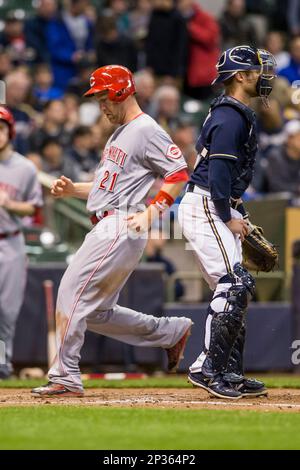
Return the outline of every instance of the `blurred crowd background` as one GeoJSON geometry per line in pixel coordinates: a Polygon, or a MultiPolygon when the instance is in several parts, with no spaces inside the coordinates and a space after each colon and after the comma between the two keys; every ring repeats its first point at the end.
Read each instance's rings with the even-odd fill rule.
{"type": "MultiPolygon", "coordinates": [[[[75,181],[90,182],[102,157],[105,145],[114,128],[100,112],[96,101],[82,97],[89,88],[91,73],[98,67],[109,64],[121,64],[131,69],[135,77],[138,101],[143,111],[151,115],[169,134],[182,151],[191,173],[196,159],[195,144],[212,100],[222,92],[222,88],[210,85],[216,76],[216,64],[223,49],[245,44],[268,49],[277,59],[277,73],[269,107],[264,107],[259,98],[252,102],[258,119],[259,147],[253,182],[244,197],[252,223],[264,226],[265,236],[278,247],[280,258],[277,268],[271,273],[252,273],[256,280],[255,311],[250,316],[249,331],[252,336],[246,367],[253,370],[291,370],[292,329],[294,339],[299,338],[300,324],[299,289],[300,267],[300,0],[0,0],[0,101],[12,111],[16,122],[15,150],[34,163],[43,189],[44,205],[33,217],[23,217],[26,252],[29,259],[28,278],[23,306],[16,330],[14,362],[17,366],[46,364],[46,301],[44,280],[52,281],[54,296],[66,266],[92,226],[87,213],[85,201],[71,198],[55,199],[50,195],[51,181],[63,174],[75,181]]],[[[192,250],[182,237],[177,222],[177,207],[175,203],[170,213],[165,214],[150,233],[142,261],[122,291],[119,304],[151,314],[190,315],[198,329],[194,341],[194,351],[198,350],[205,319],[203,302],[209,302],[212,295],[201,274],[192,250]]],[[[125,348],[101,337],[92,339],[83,355],[83,364],[105,367],[109,370],[119,370],[120,364],[132,372],[139,363],[161,368],[156,351],[143,355],[139,348],[125,348]]],[[[159,190],[163,180],[158,178],[150,192],[148,203],[159,190]]],[[[194,359],[186,356],[183,369],[194,359]]]]}
{"type": "MultiPolygon", "coordinates": [[[[38,170],[54,177],[63,174],[77,181],[90,181],[99,162],[107,139],[114,129],[100,113],[97,104],[90,99],[83,99],[82,95],[89,87],[89,76],[95,68],[112,63],[124,65],[134,72],[137,90],[137,98],[143,110],[159,122],[181,149],[192,172],[196,156],[194,146],[211,101],[222,89],[210,86],[216,75],[216,63],[222,50],[236,45],[247,44],[268,49],[276,57],[278,69],[269,108],[264,107],[258,98],[252,102],[258,118],[259,136],[259,150],[253,183],[244,197],[249,200],[267,198],[273,193],[287,194],[298,204],[300,200],[300,0],[129,0],[0,0],[0,79],[6,83],[6,104],[13,113],[16,121],[17,134],[14,143],[15,149],[33,162],[38,170]]],[[[161,256],[162,240],[150,243],[147,249],[147,259],[165,262],[167,271],[172,273],[173,265],[161,256]]],[[[182,286],[176,285],[176,299],[182,295],[182,286]]],[[[153,189],[154,195],[161,184],[159,179],[153,189]]],[[[42,217],[34,223],[44,224],[42,217]]]]}
{"type": "Polygon", "coordinates": [[[271,192],[292,192],[296,197],[300,191],[300,0],[263,0],[259,2],[252,0],[94,0],[0,0],[0,79],[6,82],[6,101],[17,121],[17,136],[14,143],[15,149],[33,161],[37,167],[54,176],[64,174],[75,180],[87,181],[92,178],[107,138],[113,130],[92,101],[82,99],[82,93],[89,88],[89,76],[96,67],[112,63],[121,64],[131,69],[135,74],[139,102],[143,110],[151,115],[166,129],[183,152],[192,170],[195,157],[194,144],[211,100],[221,90],[210,87],[216,73],[215,65],[222,49],[241,44],[248,44],[269,49],[277,58],[278,72],[269,109],[264,108],[258,100],[254,105],[259,121],[260,149],[254,181],[248,192],[250,199],[271,192]]]}

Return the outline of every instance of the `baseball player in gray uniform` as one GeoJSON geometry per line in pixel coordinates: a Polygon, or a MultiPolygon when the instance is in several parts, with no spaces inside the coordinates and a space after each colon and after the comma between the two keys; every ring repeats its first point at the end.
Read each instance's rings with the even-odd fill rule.
{"type": "Polygon", "coordinates": [[[0,365],[0,379],[9,378],[13,371],[12,360],[13,341],[16,322],[22,304],[24,289],[26,281],[26,261],[24,239],[22,232],[22,217],[34,214],[36,208],[42,206],[42,197],[41,188],[37,179],[37,173],[33,164],[21,155],[13,151],[11,143],[15,133],[14,119],[9,110],[4,107],[0,106],[0,341],[4,343],[5,355],[5,363],[0,365]]]}
{"type": "Polygon", "coordinates": [[[117,304],[120,291],[140,260],[147,241],[147,233],[153,221],[174,202],[188,178],[185,161],[179,149],[164,130],[149,116],[142,112],[135,98],[135,86],[131,72],[123,66],[113,65],[99,68],[91,75],[90,88],[86,95],[95,97],[102,111],[112,123],[120,125],[107,142],[102,159],[93,183],[75,183],[63,176],[53,183],[52,194],[56,197],[73,196],[87,200],[87,207],[94,225],[63,276],[59,289],[56,308],[57,354],[49,373],[49,384],[32,390],[33,396],[83,396],[83,390],[79,367],[80,353],[86,329],[133,345],[159,347],[166,349],[168,356],[168,370],[176,369],[183,352],[192,323],[190,319],[183,317],[155,317],[123,307],[117,304]],[[147,209],[143,203],[158,174],[164,177],[164,185],[147,209]]]}

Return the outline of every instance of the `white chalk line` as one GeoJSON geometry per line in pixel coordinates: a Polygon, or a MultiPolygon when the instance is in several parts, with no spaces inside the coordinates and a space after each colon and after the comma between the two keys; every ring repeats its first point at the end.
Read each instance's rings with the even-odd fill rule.
{"type": "Polygon", "coordinates": [[[45,404],[80,405],[84,406],[97,405],[169,405],[184,406],[193,405],[217,406],[238,407],[249,407],[251,406],[275,408],[273,407],[284,408],[289,408],[300,409],[300,404],[284,403],[280,403],[254,402],[249,400],[249,402],[229,401],[211,401],[195,400],[191,401],[171,400],[163,400],[147,398],[129,399],[102,400],[90,398],[87,397],[82,399],[80,398],[73,399],[58,397],[54,398],[47,397],[43,398],[35,398],[35,400],[9,400],[0,402],[0,406],[13,405],[28,405],[41,404],[44,402],[45,404]]]}

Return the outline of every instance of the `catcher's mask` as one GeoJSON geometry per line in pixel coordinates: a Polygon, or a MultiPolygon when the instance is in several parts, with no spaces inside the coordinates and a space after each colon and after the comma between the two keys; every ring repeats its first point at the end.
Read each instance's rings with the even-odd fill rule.
{"type": "Polygon", "coordinates": [[[117,102],[123,102],[127,97],[136,93],[136,90],[132,74],[130,70],[123,66],[117,65],[108,65],[96,69],[92,74],[90,78],[90,89],[83,96],[92,96],[96,93],[104,91],[108,91],[108,97],[110,101],[117,102]]]}
{"type": "Polygon", "coordinates": [[[218,75],[212,84],[224,82],[235,75],[238,71],[247,71],[256,70],[261,72],[257,81],[256,88],[257,95],[262,98],[264,104],[268,105],[268,97],[272,90],[272,81],[276,76],[276,61],[273,55],[265,49],[259,49],[246,45],[242,45],[229,49],[223,52],[216,66],[217,67],[218,75]]]}

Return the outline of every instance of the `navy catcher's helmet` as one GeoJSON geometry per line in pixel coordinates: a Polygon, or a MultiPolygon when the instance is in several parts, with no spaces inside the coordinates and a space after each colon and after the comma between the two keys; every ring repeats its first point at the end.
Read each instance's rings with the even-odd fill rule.
{"type": "Polygon", "coordinates": [[[223,52],[216,66],[219,76],[214,80],[213,84],[223,82],[234,76],[238,71],[261,70],[261,64],[258,57],[257,50],[247,45],[243,45],[228,49],[223,52]]]}
{"type": "Polygon", "coordinates": [[[276,75],[275,73],[276,67],[276,61],[273,55],[269,52],[265,50],[256,48],[246,45],[238,46],[226,50],[221,56],[216,66],[217,67],[218,75],[212,84],[224,82],[234,76],[238,71],[245,71],[256,70],[260,72],[260,78],[257,85],[257,92],[259,96],[266,97],[272,92],[272,86],[270,82],[276,75]]]}

